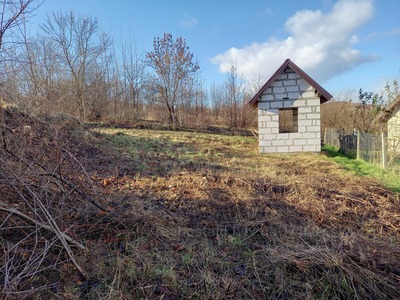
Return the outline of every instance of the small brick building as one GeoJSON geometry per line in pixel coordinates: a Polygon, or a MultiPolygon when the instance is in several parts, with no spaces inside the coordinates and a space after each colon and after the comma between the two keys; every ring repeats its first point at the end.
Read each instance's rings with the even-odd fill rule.
{"type": "Polygon", "coordinates": [[[258,108],[258,127],[260,152],[264,153],[313,152],[319,152],[321,149],[321,136],[320,105],[333,97],[315,81],[288,58],[248,103],[251,105],[258,108]]]}

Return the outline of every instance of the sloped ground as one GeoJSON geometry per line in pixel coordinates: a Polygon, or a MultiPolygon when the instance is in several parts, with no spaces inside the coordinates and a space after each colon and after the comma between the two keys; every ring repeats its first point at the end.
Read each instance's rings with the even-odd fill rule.
{"type": "Polygon", "coordinates": [[[65,117],[41,122],[9,110],[0,112],[1,145],[0,192],[0,224],[2,253],[0,275],[0,284],[4,294],[10,299],[37,296],[44,298],[65,299],[241,299],[395,299],[400,297],[400,202],[397,196],[374,181],[357,177],[347,173],[323,155],[311,154],[279,155],[258,155],[255,138],[188,132],[101,128],[88,132],[76,121],[65,117]],[[16,208],[26,216],[30,216],[35,222],[9,211],[16,208]],[[53,229],[57,226],[66,237],[53,229]],[[43,224],[48,224],[49,230],[44,229],[43,224]]]}

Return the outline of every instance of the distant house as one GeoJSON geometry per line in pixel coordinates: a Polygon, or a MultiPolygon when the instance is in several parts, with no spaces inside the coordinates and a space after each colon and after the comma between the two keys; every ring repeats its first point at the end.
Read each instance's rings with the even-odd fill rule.
{"type": "Polygon", "coordinates": [[[379,123],[384,131],[387,131],[387,147],[388,151],[391,151],[396,153],[400,153],[400,94],[379,113],[375,120],[379,123]]]}
{"type": "Polygon", "coordinates": [[[251,105],[258,108],[259,148],[261,153],[273,153],[277,152],[281,153],[296,152],[319,152],[321,149],[321,131],[320,108],[321,104],[330,100],[332,96],[314,80],[288,58],[248,103],[251,105]]]}

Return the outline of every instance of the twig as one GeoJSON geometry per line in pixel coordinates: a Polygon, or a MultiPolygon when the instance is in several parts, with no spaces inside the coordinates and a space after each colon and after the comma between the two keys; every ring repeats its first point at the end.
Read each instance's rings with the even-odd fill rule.
{"type": "Polygon", "coordinates": [[[258,132],[255,130],[251,130],[251,132],[255,138],[259,141],[258,132]]]}
{"type": "Polygon", "coordinates": [[[56,173],[44,173],[38,175],[45,176],[50,176],[60,180],[69,186],[72,190],[76,190],[78,194],[80,194],[84,199],[92,204],[99,209],[106,212],[110,212],[111,211],[104,207],[99,203],[86,194],[86,192],[82,189],[77,186],[68,180],[56,173]]]}
{"type": "MultiPolygon", "coordinates": [[[[55,233],[54,229],[51,227],[39,221],[32,218],[20,211],[16,208],[12,208],[8,207],[6,203],[5,203],[0,200],[0,210],[13,214],[17,215],[22,218],[35,224],[39,227],[45,229],[45,230],[50,232],[55,233]]],[[[67,234],[61,232],[65,240],[83,250],[87,249],[86,248],[86,247],[81,244],[67,234]]]]}

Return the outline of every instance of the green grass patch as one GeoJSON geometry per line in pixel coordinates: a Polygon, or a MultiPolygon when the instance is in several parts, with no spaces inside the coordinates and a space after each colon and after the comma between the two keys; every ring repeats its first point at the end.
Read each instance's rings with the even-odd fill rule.
{"type": "Polygon", "coordinates": [[[371,177],[377,179],[383,183],[387,187],[396,192],[400,192],[400,176],[392,172],[383,169],[379,167],[361,160],[358,160],[350,156],[340,152],[338,148],[330,145],[325,145],[322,147],[322,151],[335,162],[343,166],[346,170],[350,171],[359,176],[367,177],[371,177]]]}

